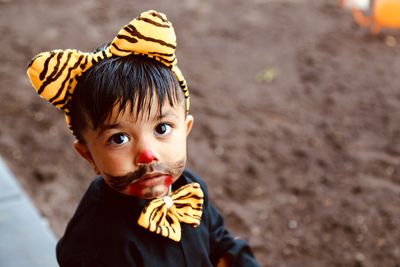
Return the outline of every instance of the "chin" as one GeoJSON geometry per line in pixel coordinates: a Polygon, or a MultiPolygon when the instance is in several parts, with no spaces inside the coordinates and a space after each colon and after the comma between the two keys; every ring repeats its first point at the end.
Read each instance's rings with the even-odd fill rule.
{"type": "Polygon", "coordinates": [[[124,193],[133,196],[144,199],[152,199],[162,197],[168,195],[170,186],[164,184],[160,185],[143,188],[139,188],[135,186],[130,186],[126,189],[124,193]]]}
{"type": "Polygon", "coordinates": [[[147,199],[152,199],[167,196],[169,192],[169,187],[164,187],[162,188],[155,188],[151,190],[150,190],[144,194],[144,198],[147,199]]]}

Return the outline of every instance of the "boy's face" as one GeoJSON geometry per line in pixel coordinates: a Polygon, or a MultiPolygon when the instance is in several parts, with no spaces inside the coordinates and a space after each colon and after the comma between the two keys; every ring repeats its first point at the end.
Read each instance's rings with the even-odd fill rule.
{"type": "Polygon", "coordinates": [[[154,97],[149,116],[147,117],[147,110],[136,118],[131,111],[129,104],[123,112],[118,115],[118,106],[113,109],[111,119],[95,130],[88,126],[83,135],[86,143],[75,142],[75,147],[79,154],[89,162],[96,173],[102,175],[109,186],[115,190],[125,194],[147,199],[163,196],[167,194],[171,184],[177,180],[182,173],[186,163],[186,139],[192,127],[193,119],[191,115],[185,116],[185,111],[181,104],[176,104],[173,108],[167,101],[162,108],[162,117],[158,111],[158,103],[154,97]]]}

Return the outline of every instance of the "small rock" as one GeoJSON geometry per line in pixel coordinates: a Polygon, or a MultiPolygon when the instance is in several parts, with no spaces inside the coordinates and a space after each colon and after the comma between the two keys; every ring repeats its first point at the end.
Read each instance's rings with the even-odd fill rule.
{"type": "Polygon", "coordinates": [[[256,80],[260,82],[265,82],[269,83],[275,80],[277,77],[279,73],[278,69],[273,67],[269,68],[268,68],[258,74],[257,73],[256,80]]]}
{"type": "Polygon", "coordinates": [[[397,45],[397,41],[395,37],[393,36],[388,35],[390,36],[386,36],[384,41],[387,46],[391,47],[395,47],[397,45]]]}
{"type": "Polygon", "coordinates": [[[297,228],[298,226],[298,222],[295,220],[290,220],[288,224],[288,228],[292,230],[297,228]]]}
{"type": "Polygon", "coordinates": [[[44,116],[43,112],[36,112],[34,115],[34,120],[38,122],[39,122],[43,121],[44,117],[44,116]]]}
{"type": "Polygon", "coordinates": [[[355,259],[357,262],[361,262],[365,261],[365,257],[364,254],[360,253],[361,252],[357,252],[355,255],[355,259]]]}
{"type": "Polygon", "coordinates": [[[261,234],[261,228],[257,226],[255,226],[250,229],[251,233],[253,236],[257,236],[261,234]]]}
{"type": "Polygon", "coordinates": [[[386,240],[382,238],[379,238],[376,242],[376,243],[378,247],[382,247],[384,244],[385,246],[386,240]]]}

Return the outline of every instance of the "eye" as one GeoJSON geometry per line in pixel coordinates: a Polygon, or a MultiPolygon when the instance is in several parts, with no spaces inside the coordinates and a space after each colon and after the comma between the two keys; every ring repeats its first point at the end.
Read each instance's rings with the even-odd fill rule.
{"type": "Polygon", "coordinates": [[[171,130],[171,126],[169,124],[165,123],[161,123],[157,125],[155,129],[155,134],[158,135],[165,135],[169,134],[171,130]]]}
{"type": "Polygon", "coordinates": [[[112,135],[108,140],[108,143],[114,145],[121,145],[127,143],[130,139],[127,135],[122,133],[112,135]]]}

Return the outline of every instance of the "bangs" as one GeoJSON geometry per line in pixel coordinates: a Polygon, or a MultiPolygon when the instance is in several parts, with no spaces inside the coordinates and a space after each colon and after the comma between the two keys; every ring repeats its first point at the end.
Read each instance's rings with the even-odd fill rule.
{"type": "Polygon", "coordinates": [[[76,88],[71,105],[71,117],[73,130],[79,132],[83,122],[79,122],[84,117],[91,122],[94,129],[96,129],[110,119],[115,106],[118,107],[118,113],[124,112],[126,108],[130,103],[130,110],[134,117],[149,116],[153,101],[156,101],[158,105],[158,111],[161,115],[162,107],[165,103],[174,106],[180,103],[184,97],[179,84],[175,76],[171,70],[156,60],[141,56],[132,55],[124,57],[115,57],[103,60],[88,70],[80,79],[76,88]]]}

